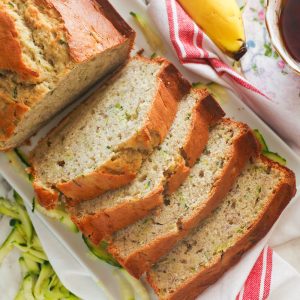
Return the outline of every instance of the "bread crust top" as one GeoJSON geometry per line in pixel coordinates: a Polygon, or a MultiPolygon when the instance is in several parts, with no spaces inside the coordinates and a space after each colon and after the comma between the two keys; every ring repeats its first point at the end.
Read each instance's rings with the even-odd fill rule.
{"type": "Polygon", "coordinates": [[[18,33],[16,29],[14,21],[11,16],[10,16],[4,11],[0,11],[0,54],[1,52],[0,59],[0,69],[10,70],[19,74],[23,77],[37,77],[40,75],[25,64],[22,58],[22,50],[20,42],[18,38],[18,33]]]}
{"type": "Polygon", "coordinates": [[[106,1],[84,0],[67,0],[63,1],[59,0],[36,0],[37,4],[42,4],[51,9],[55,9],[59,14],[63,20],[67,35],[70,55],[73,60],[78,63],[83,62],[107,49],[115,46],[125,41],[126,38],[114,27],[112,23],[103,13],[101,7],[101,3],[106,1]]]}
{"type": "MultiPolygon", "coordinates": [[[[55,10],[55,14],[63,25],[67,40],[69,54],[72,61],[76,63],[81,63],[108,49],[116,46],[124,42],[127,38],[131,38],[132,43],[135,33],[116,12],[110,4],[105,0],[67,0],[63,1],[57,0],[35,0],[34,4],[49,10],[55,10]],[[108,11],[103,12],[103,8],[108,11]]],[[[0,7],[0,37],[1,41],[6,41],[0,43],[0,69],[8,70],[19,74],[23,79],[40,76],[38,72],[26,64],[22,57],[22,44],[19,38],[19,33],[16,27],[14,18],[8,12],[3,3],[0,7]]],[[[34,18],[34,11],[31,10],[32,18],[34,18]]]]}

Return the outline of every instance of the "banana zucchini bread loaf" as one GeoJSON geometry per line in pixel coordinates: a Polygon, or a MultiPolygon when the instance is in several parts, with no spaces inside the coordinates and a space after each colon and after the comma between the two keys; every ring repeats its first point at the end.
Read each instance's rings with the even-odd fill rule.
{"type": "Polygon", "coordinates": [[[39,127],[98,80],[117,68],[127,60],[134,41],[135,33],[116,12],[107,0],[67,0],[63,1],[53,0],[2,0],[0,6],[0,150],[6,150],[19,145],[37,131],[39,127]]]}

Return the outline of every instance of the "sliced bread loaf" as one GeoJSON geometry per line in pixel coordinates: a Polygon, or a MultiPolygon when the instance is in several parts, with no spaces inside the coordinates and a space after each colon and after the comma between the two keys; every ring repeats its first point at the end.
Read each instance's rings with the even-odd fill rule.
{"type": "Polygon", "coordinates": [[[65,1],[49,0],[2,0],[0,4],[0,34],[1,38],[0,47],[0,150],[5,150],[17,146],[37,131],[41,125],[82,93],[94,83],[124,63],[128,57],[134,41],[135,33],[116,12],[107,0],[69,0],[65,1]]]}
{"type": "Polygon", "coordinates": [[[194,227],[216,207],[232,186],[236,178],[240,173],[251,156],[255,154],[257,150],[257,144],[250,129],[246,125],[227,119],[223,119],[210,130],[208,142],[205,151],[192,169],[188,178],[177,191],[170,195],[164,195],[164,204],[158,208],[147,217],[132,225],[115,233],[112,237],[111,244],[109,250],[122,265],[135,277],[139,277],[146,271],[179,240],[185,236],[189,230],[194,227]]]}
{"type": "Polygon", "coordinates": [[[51,132],[45,137],[33,151],[31,159],[35,190],[42,205],[48,208],[54,207],[57,202],[60,190],[66,197],[73,199],[74,203],[94,198],[103,193],[104,191],[122,186],[133,180],[141,165],[142,159],[164,140],[174,119],[179,101],[189,90],[189,85],[181,76],[174,66],[164,59],[151,60],[139,56],[130,60],[128,64],[108,83],[98,90],[68,116],[51,132]]]}
{"type": "Polygon", "coordinates": [[[117,230],[123,228],[150,213],[151,210],[162,203],[162,193],[170,193],[177,189],[189,173],[190,169],[194,164],[207,143],[209,128],[211,126],[223,116],[223,112],[215,100],[204,90],[193,91],[181,101],[175,120],[164,142],[147,158],[134,181],[127,186],[114,191],[111,191],[93,200],[83,202],[71,209],[72,219],[79,229],[97,245],[106,235],[111,234],[117,230]]]}
{"type": "Polygon", "coordinates": [[[265,158],[261,157],[249,163],[236,182],[233,188],[218,208],[183,240],[178,243],[171,251],[152,267],[148,274],[148,280],[161,300],[184,300],[194,299],[204,290],[218,279],[228,269],[239,260],[243,253],[251,247],[267,233],[295,193],[295,176],[291,171],[265,158]]]}

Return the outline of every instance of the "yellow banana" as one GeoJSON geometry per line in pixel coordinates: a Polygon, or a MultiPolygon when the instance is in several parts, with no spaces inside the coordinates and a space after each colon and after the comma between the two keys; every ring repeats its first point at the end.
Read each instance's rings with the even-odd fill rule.
{"type": "Polygon", "coordinates": [[[178,0],[184,9],[215,43],[220,49],[230,56],[238,60],[246,53],[245,36],[241,12],[235,0],[178,0]]]}

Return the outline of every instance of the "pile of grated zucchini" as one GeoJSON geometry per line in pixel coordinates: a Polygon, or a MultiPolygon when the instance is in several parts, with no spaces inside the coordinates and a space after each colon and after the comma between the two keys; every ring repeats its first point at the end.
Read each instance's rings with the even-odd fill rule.
{"type": "Polygon", "coordinates": [[[15,248],[19,249],[22,253],[19,259],[19,262],[23,278],[21,285],[17,294],[14,300],[76,300],[80,299],[66,289],[62,284],[52,268],[42,247],[28,215],[22,199],[15,191],[14,194],[14,202],[1,197],[0,200],[0,214],[11,218],[10,221],[11,231],[6,239],[0,248],[0,265],[6,256],[15,248]]]}

